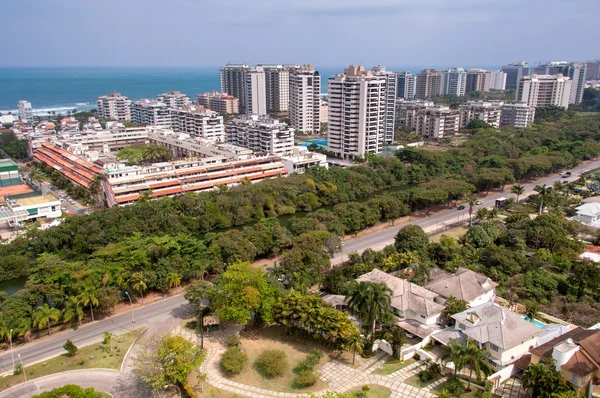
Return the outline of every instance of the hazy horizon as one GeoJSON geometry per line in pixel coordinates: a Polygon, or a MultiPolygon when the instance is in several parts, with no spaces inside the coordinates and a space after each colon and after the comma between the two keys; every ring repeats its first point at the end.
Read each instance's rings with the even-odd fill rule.
{"type": "Polygon", "coordinates": [[[412,67],[499,66],[524,59],[534,66],[539,61],[563,60],[584,61],[600,57],[600,49],[597,42],[598,28],[595,16],[600,13],[600,3],[596,0],[561,1],[555,0],[505,1],[485,3],[478,0],[459,0],[452,2],[437,0],[372,0],[367,4],[360,0],[296,1],[257,0],[253,1],[227,0],[216,2],[197,0],[142,0],[87,2],[76,0],[58,0],[43,2],[32,0],[6,0],[3,5],[3,23],[0,27],[0,35],[11,39],[4,43],[0,67],[24,68],[35,67],[60,68],[70,67],[151,68],[214,68],[227,63],[308,63],[324,67],[358,64],[412,67]]]}

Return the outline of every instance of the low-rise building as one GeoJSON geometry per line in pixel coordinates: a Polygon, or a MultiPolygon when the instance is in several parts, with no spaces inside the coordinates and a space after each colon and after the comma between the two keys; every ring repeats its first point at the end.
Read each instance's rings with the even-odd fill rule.
{"type": "Polygon", "coordinates": [[[583,391],[587,397],[600,396],[600,364],[600,329],[587,329],[577,328],[551,340],[531,350],[530,364],[538,364],[543,359],[554,358],[555,368],[562,373],[565,380],[570,383],[575,390],[578,397],[583,391]]]}
{"type": "Polygon", "coordinates": [[[148,141],[148,133],[146,127],[137,127],[133,128],[119,128],[110,130],[106,130],[86,132],[81,132],[65,134],[55,137],[50,137],[57,146],[67,150],[70,145],[78,144],[86,146],[90,150],[106,153],[116,152],[120,149],[126,147],[136,144],[146,144],[148,141]]]}
{"type": "Polygon", "coordinates": [[[391,289],[391,306],[398,326],[415,335],[424,338],[436,331],[440,329],[439,323],[441,314],[445,307],[435,301],[437,294],[415,284],[411,283],[404,279],[393,276],[377,269],[374,270],[355,279],[358,282],[366,282],[383,283],[391,289]]]}
{"type": "Polygon", "coordinates": [[[224,93],[214,91],[196,95],[196,100],[197,104],[203,106],[207,109],[214,111],[220,114],[239,114],[239,99],[235,98],[234,96],[224,93]]]}
{"type": "Polygon", "coordinates": [[[511,126],[518,129],[523,129],[533,123],[535,116],[535,107],[522,103],[516,103],[512,104],[503,104],[501,108],[501,114],[500,127],[511,126]]]}
{"type": "Polygon", "coordinates": [[[13,199],[9,198],[5,200],[6,207],[0,207],[0,221],[7,221],[16,223],[29,220],[35,221],[41,218],[51,219],[60,217],[62,214],[60,200],[49,194],[44,195],[31,196],[13,199]]]}
{"type": "Polygon", "coordinates": [[[294,146],[292,153],[281,157],[283,163],[288,174],[303,174],[308,168],[317,166],[321,167],[328,168],[327,156],[323,154],[308,151],[308,148],[301,146],[294,146]]]}
{"type": "Polygon", "coordinates": [[[435,104],[433,101],[417,99],[413,100],[404,100],[399,98],[396,102],[396,113],[395,111],[396,119],[396,126],[406,126],[415,129],[416,125],[416,120],[417,112],[422,109],[435,106],[435,104]]]}
{"type": "Polygon", "coordinates": [[[171,116],[167,104],[153,99],[143,99],[133,103],[131,110],[131,121],[137,124],[147,126],[162,126],[169,127],[171,124],[171,116]]]}
{"type": "Polygon", "coordinates": [[[593,202],[591,203],[586,203],[582,205],[575,208],[576,212],[576,217],[580,222],[593,225],[597,223],[600,219],[600,203],[593,202]]]}
{"type": "Polygon", "coordinates": [[[460,115],[458,111],[450,109],[449,107],[437,105],[432,107],[428,107],[417,111],[416,120],[414,130],[426,140],[436,140],[453,135],[458,132],[460,125],[460,115]]]}
{"type": "Polygon", "coordinates": [[[452,274],[444,272],[433,278],[431,282],[424,286],[425,289],[432,291],[439,296],[434,300],[443,305],[449,297],[452,296],[460,300],[467,302],[470,307],[475,307],[481,304],[495,301],[495,288],[498,284],[485,275],[463,268],[459,268],[456,272],[452,274]]]}
{"type": "Polygon", "coordinates": [[[294,141],[294,129],[284,123],[266,116],[254,115],[243,115],[226,124],[226,139],[228,143],[257,151],[268,153],[280,156],[293,153],[294,141]]]}
{"type": "Polygon", "coordinates": [[[479,347],[487,352],[487,360],[494,369],[498,370],[516,361],[537,345],[537,338],[544,329],[526,320],[521,316],[493,302],[488,302],[462,312],[452,315],[456,323],[455,329],[466,338],[475,342],[479,347]]]}
{"type": "Polygon", "coordinates": [[[500,128],[501,117],[501,113],[503,102],[499,101],[490,102],[484,101],[470,102],[472,101],[459,105],[460,119],[460,127],[465,129],[471,120],[481,120],[496,128],[500,128]]]}
{"type": "Polygon", "coordinates": [[[173,130],[188,133],[194,136],[200,137],[219,142],[225,142],[225,128],[223,122],[223,117],[213,111],[207,110],[202,106],[196,105],[189,105],[184,107],[175,109],[169,109],[171,120],[171,126],[173,130]]]}

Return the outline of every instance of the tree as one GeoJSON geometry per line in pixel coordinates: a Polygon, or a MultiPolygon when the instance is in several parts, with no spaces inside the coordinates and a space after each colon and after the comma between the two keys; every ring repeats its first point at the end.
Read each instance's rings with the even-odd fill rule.
{"type": "Polygon", "coordinates": [[[155,335],[140,342],[136,355],[133,359],[134,367],[134,373],[140,377],[153,391],[158,391],[164,389],[164,386],[170,384],[184,384],[189,373],[194,369],[200,366],[204,358],[204,351],[180,335],[171,335],[166,333],[155,335]]]}
{"type": "Polygon", "coordinates": [[[461,370],[465,367],[466,363],[466,348],[463,344],[457,343],[454,339],[447,345],[442,347],[444,352],[441,358],[446,362],[452,362],[454,365],[454,376],[456,377],[457,372],[461,370]]]}
{"type": "Polygon", "coordinates": [[[483,208],[479,208],[476,213],[476,218],[477,218],[479,222],[483,222],[487,217],[488,213],[488,210],[487,209],[482,207],[483,208]]]}
{"type": "Polygon", "coordinates": [[[33,316],[33,321],[35,326],[39,329],[46,327],[48,328],[48,334],[51,335],[51,325],[52,321],[58,321],[61,315],[61,311],[56,308],[52,308],[47,304],[43,304],[34,311],[33,316]]]}
{"type": "Polygon", "coordinates": [[[100,398],[102,395],[91,387],[84,389],[76,385],[72,384],[68,384],[61,387],[53,389],[54,390],[44,392],[38,395],[33,396],[32,398],[62,398],[66,397],[73,398],[100,398]]]}
{"type": "Polygon", "coordinates": [[[64,302],[64,306],[62,312],[62,321],[71,323],[76,318],[78,322],[81,325],[84,314],[80,301],[75,297],[71,296],[64,302]]]}
{"type": "Polygon", "coordinates": [[[256,267],[247,262],[240,262],[229,266],[227,270],[215,280],[214,301],[213,308],[216,315],[223,320],[237,322],[245,326],[254,314],[258,315],[263,323],[269,325],[272,320],[272,306],[276,299],[274,287],[268,282],[264,268],[256,267]]]}
{"type": "Polygon", "coordinates": [[[557,371],[555,367],[555,363],[553,358],[542,358],[539,364],[530,364],[524,372],[522,377],[523,387],[527,389],[530,395],[537,398],[553,398],[557,394],[563,394],[572,390],[565,381],[561,372],[557,371]]]}
{"type": "Polygon", "coordinates": [[[174,287],[176,289],[181,284],[181,280],[182,276],[179,274],[175,272],[171,272],[167,275],[166,280],[167,283],[170,289],[174,287]]]}
{"type": "Polygon", "coordinates": [[[392,291],[387,285],[370,282],[360,282],[352,281],[348,290],[348,294],[346,300],[349,309],[354,312],[359,314],[362,326],[366,328],[372,324],[371,335],[371,340],[374,341],[374,336],[376,324],[391,316],[391,297],[392,291]]]}
{"type": "Polygon", "coordinates": [[[79,301],[83,306],[87,306],[89,303],[92,321],[95,321],[94,316],[93,307],[98,305],[99,301],[97,295],[98,291],[95,287],[91,286],[86,286],[83,291],[79,296],[79,301]]]}
{"type": "Polygon", "coordinates": [[[517,196],[516,201],[518,204],[520,196],[521,195],[525,192],[525,188],[524,186],[519,184],[516,184],[511,187],[511,192],[517,196]]]}
{"type": "Polygon", "coordinates": [[[400,252],[412,251],[421,255],[425,254],[429,243],[429,238],[422,228],[416,225],[408,225],[399,230],[398,234],[396,235],[395,242],[396,249],[400,252]]]}
{"type": "Polygon", "coordinates": [[[195,281],[186,287],[184,296],[186,300],[188,300],[189,305],[193,308],[197,316],[196,324],[201,333],[201,346],[203,349],[204,335],[203,317],[205,309],[210,302],[209,300],[212,296],[212,284],[203,280],[201,281],[195,281]]]}
{"type": "Polygon", "coordinates": [[[140,294],[142,302],[143,305],[143,301],[144,299],[143,292],[148,289],[147,288],[144,275],[142,272],[136,272],[131,275],[129,282],[131,285],[132,289],[140,294]]]}
{"type": "Polygon", "coordinates": [[[542,184],[544,185],[538,185],[533,189],[540,195],[538,195],[540,200],[539,211],[539,215],[541,215],[543,210],[543,207],[544,199],[548,194],[549,193],[551,188],[546,186],[546,184],[542,184]]]}
{"type": "Polygon", "coordinates": [[[465,300],[458,299],[452,295],[450,295],[445,303],[446,308],[445,311],[448,322],[452,321],[452,315],[468,310],[468,304],[465,300]]]}
{"type": "Polygon", "coordinates": [[[482,120],[478,119],[473,119],[467,124],[466,129],[471,130],[493,128],[491,125],[482,120]]]}
{"type": "Polygon", "coordinates": [[[467,202],[469,206],[468,212],[469,214],[469,225],[473,224],[472,223],[472,216],[474,207],[476,204],[476,200],[474,196],[473,195],[469,195],[467,198],[467,202]]]}
{"type": "Polygon", "coordinates": [[[540,308],[540,306],[538,302],[534,300],[530,300],[526,303],[526,307],[525,314],[529,319],[530,322],[533,323],[538,315],[540,308]]]}
{"type": "Polygon", "coordinates": [[[353,357],[352,366],[355,362],[356,353],[363,354],[363,347],[365,346],[366,342],[364,338],[357,329],[356,331],[351,334],[347,339],[348,348],[353,351],[353,357]]]}
{"type": "Polygon", "coordinates": [[[474,341],[469,340],[466,347],[464,352],[465,356],[465,361],[469,366],[470,369],[468,386],[467,387],[467,391],[470,391],[470,386],[473,372],[475,372],[476,377],[477,381],[480,381],[483,374],[486,377],[492,374],[493,371],[487,360],[486,354],[483,350],[478,347],[474,341]]]}
{"type": "Polygon", "coordinates": [[[67,351],[68,355],[68,356],[72,357],[77,353],[78,349],[71,340],[67,340],[63,346],[63,348],[67,351]]]}

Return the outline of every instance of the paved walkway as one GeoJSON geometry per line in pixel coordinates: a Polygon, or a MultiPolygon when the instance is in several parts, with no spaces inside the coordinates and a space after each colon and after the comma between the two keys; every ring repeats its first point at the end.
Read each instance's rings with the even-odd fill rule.
{"type": "MultiPolygon", "coordinates": [[[[328,389],[313,394],[318,397],[323,395],[328,391],[343,392],[361,387],[367,384],[374,384],[386,387],[392,391],[391,398],[432,398],[436,397],[427,389],[420,389],[402,382],[408,378],[418,373],[423,363],[418,362],[396,372],[390,375],[378,375],[372,374],[388,357],[385,353],[379,352],[356,368],[336,360],[332,360],[321,367],[318,372],[321,379],[328,383],[328,389]]],[[[290,393],[267,390],[231,381],[223,376],[220,369],[220,357],[226,349],[224,342],[227,335],[236,334],[239,330],[234,329],[222,335],[213,335],[205,336],[204,345],[207,352],[205,360],[199,370],[207,375],[208,382],[217,389],[225,391],[241,396],[253,398],[285,398],[308,397],[307,393],[290,393]]],[[[174,334],[179,334],[199,345],[199,336],[181,327],[173,329],[174,334]]]]}
{"type": "Polygon", "coordinates": [[[521,381],[522,380],[512,377],[502,384],[496,389],[495,394],[496,394],[504,398],[523,398],[527,396],[526,391],[522,386],[521,381]]]}

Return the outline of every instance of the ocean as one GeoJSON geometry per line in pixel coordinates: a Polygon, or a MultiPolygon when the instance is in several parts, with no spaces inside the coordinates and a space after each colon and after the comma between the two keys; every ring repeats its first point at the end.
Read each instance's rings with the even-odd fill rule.
{"type": "MultiPolygon", "coordinates": [[[[218,68],[89,68],[29,68],[25,69],[9,68],[0,68],[0,112],[16,112],[18,100],[30,101],[35,114],[42,115],[48,112],[65,113],[73,109],[82,110],[96,108],[96,98],[114,91],[120,92],[133,100],[152,97],[170,90],[179,90],[194,99],[196,94],[220,89],[219,74],[218,68]]],[[[321,73],[323,81],[322,92],[327,93],[326,79],[331,75],[342,72],[343,67],[338,68],[317,68],[321,73]]]]}

